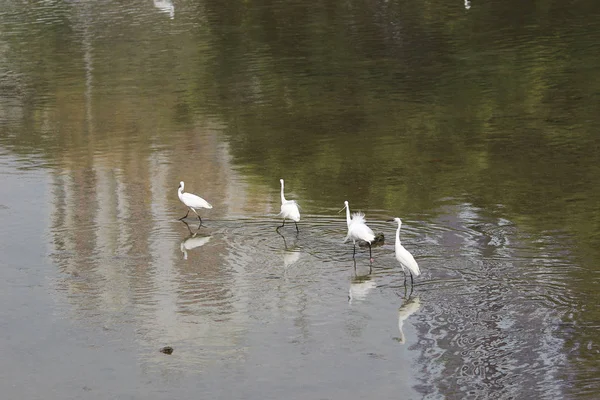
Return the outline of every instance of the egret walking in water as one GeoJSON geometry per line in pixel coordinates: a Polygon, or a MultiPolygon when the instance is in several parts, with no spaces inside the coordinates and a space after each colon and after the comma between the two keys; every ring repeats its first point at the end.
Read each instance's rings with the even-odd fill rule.
{"type": "MultiPolygon", "coordinates": [[[[391,222],[393,221],[398,223],[398,227],[396,232],[395,251],[396,258],[400,263],[405,275],[408,269],[411,279],[411,286],[413,283],[413,274],[418,277],[420,274],[420,270],[418,265],[411,253],[402,246],[400,239],[400,233],[402,222],[400,218],[395,218],[387,222],[391,222]]],[[[406,274],[405,276],[405,284],[406,282],[406,274]]]]}
{"type": "Polygon", "coordinates": [[[344,243],[349,239],[353,239],[354,246],[353,257],[355,256],[356,248],[356,240],[362,240],[368,243],[370,256],[370,262],[372,262],[371,243],[375,238],[373,231],[366,225],[365,216],[363,213],[353,213],[351,219],[348,201],[344,201],[344,207],[341,211],[345,209],[348,229],[347,235],[344,241],[344,243]]]}
{"type": "Polygon", "coordinates": [[[196,195],[189,193],[184,193],[184,183],[182,180],[179,185],[178,192],[178,197],[188,208],[186,215],[179,220],[185,219],[188,216],[190,208],[197,216],[202,224],[202,220],[198,213],[196,209],[202,208],[213,209],[212,205],[202,198],[196,195]]]}
{"type": "Polygon", "coordinates": [[[280,178],[281,190],[281,209],[280,214],[283,218],[283,224],[275,229],[278,230],[285,225],[285,220],[286,218],[294,221],[296,228],[297,232],[299,232],[298,225],[296,223],[300,221],[300,217],[299,206],[295,200],[286,200],[284,194],[284,180],[280,178]]]}

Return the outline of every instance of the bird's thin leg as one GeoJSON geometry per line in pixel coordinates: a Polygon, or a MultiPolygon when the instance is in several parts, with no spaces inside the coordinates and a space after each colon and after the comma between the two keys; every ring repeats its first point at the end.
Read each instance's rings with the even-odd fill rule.
{"type": "Polygon", "coordinates": [[[191,236],[192,234],[193,236],[193,232],[191,230],[191,228],[190,228],[188,223],[182,220],[181,219],[182,223],[184,223],[185,224],[191,236]]]}
{"type": "Polygon", "coordinates": [[[372,262],[372,253],[371,249],[372,251],[371,243],[369,242],[367,242],[369,246],[370,258],[370,262],[372,262]]]}
{"type": "Polygon", "coordinates": [[[413,276],[411,272],[410,271],[411,283],[411,288],[414,284],[413,279],[413,276]]]}
{"type": "Polygon", "coordinates": [[[355,257],[356,247],[355,248],[355,243],[354,241],[353,250],[353,259],[355,257]]]}
{"type": "Polygon", "coordinates": [[[200,225],[202,225],[202,220],[200,216],[196,211],[196,210],[192,208],[192,212],[193,210],[194,212],[198,217],[200,222],[200,225]]]}
{"type": "Polygon", "coordinates": [[[406,278],[406,274],[403,270],[404,276],[404,284],[406,290],[407,279],[406,278]]]}
{"type": "Polygon", "coordinates": [[[409,299],[412,295],[413,291],[413,286],[411,285],[411,286],[410,292],[408,297],[409,299]]]}
{"type": "Polygon", "coordinates": [[[276,229],[277,231],[281,228],[284,227],[285,223],[285,219],[284,217],[282,225],[277,227],[276,229]]]}
{"type": "Polygon", "coordinates": [[[299,232],[299,229],[296,221],[294,221],[296,228],[297,232],[299,232]]]}
{"type": "Polygon", "coordinates": [[[187,219],[187,217],[189,213],[189,207],[185,216],[179,219],[180,220],[184,220],[186,217],[187,219]]]}

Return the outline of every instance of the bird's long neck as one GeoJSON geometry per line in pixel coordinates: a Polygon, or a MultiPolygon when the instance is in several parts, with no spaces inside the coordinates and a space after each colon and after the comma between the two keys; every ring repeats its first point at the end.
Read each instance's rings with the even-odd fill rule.
{"type": "Polygon", "coordinates": [[[282,204],[286,202],[286,200],[284,196],[284,183],[282,180],[281,185],[281,200],[282,204]]]}
{"type": "Polygon", "coordinates": [[[350,226],[351,220],[349,206],[346,206],[346,211],[347,225],[350,226]]]}
{"type": "Polygon", "coordinates": [[[401,223],[399,223],[396,233],[396,245],[400,245],[401,244],[400,239],[400,235],[401,223]]]}

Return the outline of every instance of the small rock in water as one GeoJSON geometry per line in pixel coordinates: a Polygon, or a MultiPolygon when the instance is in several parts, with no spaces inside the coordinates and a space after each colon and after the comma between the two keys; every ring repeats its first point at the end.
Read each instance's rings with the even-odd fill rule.
{"type": "Polygon", "coordinates": [[[170,346],[168,346],[161,348],[160,351],[161,352],[168,355],[172,354],[174,349],[170,346]]]}
{"type": "MultiPolygon", "coordinates": [[[[384,243],[384,235],[383,233],[380,233],[376,234],[374,239],[371,243],[371,247],[375,247],[382,246],[384,243]]],[[[359,241],[359,246],[362,247],[368,247],[368,246],[367,242],[363,241],[359,241]]]]}

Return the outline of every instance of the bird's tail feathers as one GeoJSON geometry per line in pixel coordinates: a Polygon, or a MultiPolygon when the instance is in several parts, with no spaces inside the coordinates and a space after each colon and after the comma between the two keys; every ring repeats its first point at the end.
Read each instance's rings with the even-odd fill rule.
{"type": "Polygon", "coordinates": [[[415,260],[414,265],[408,266],[403,266],[415,276],[419,276],[421,273],[420,269],[418,265],[415,260]]]}

